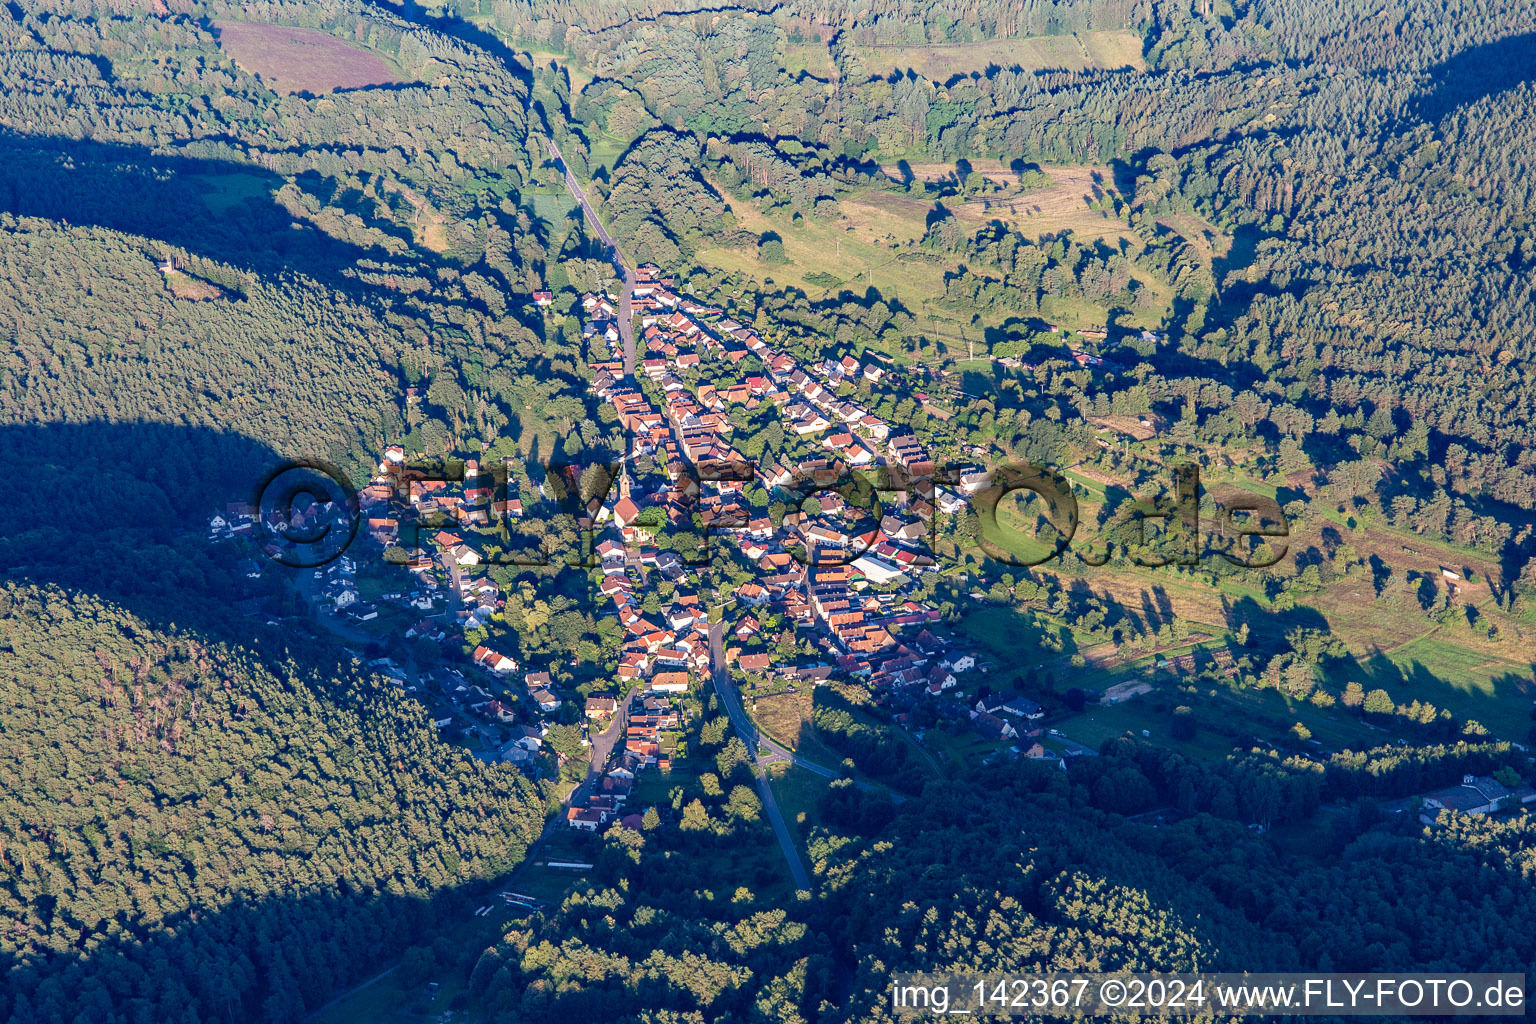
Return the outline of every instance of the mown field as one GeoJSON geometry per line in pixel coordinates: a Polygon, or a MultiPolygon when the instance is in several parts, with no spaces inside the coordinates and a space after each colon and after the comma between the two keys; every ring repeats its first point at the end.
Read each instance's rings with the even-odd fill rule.
{"type": "Polygon", "coordinates": [[[337,37],[316,29],[235,21],[221,20],[215,22],[219,45],[242,69],[261,78],[278,93],[320,95],[330,92],[405,81],[398,67],[379,53],[349,43],[337,37]]]}
{"type": "Polygon", "coordinates": [[[992,40],[962,44],[934,44],[903,46],[864,46],[858,52],[871,75],[913,70],[937,82],[943,83],[956,76],[985,71],[989,67],[1017,67],[1028,70],[1146,69],[1142,57],[1142,39],[1132,31],[1090,31],[1076,35],[1030,37],[992,40]]]}

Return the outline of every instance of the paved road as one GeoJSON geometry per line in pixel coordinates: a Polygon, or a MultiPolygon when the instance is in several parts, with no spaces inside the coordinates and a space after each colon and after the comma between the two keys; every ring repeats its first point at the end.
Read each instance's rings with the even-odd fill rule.
{"type": "Polygon", "coordinates": [[[616,710],[608,725],[600,734],[590,737],[591,745],[589,779],[594,775],[600,775],[605,769],[611,753],[618,741],[623,737],[631,703],[635,695],[634,691],[630,692],[616,710]]]}
{"type": "Polygon", "coordinates": [[[633,292],[636,282],[635,274],[617,244],[602,225],[584,191],[573,176],[554,142],[550,139],[547,143],[551,155],[558,164],[564,176],[565,184],[583,211],[584,217],[603,243],[611,249],[616,264],[622,272],[624,280],[618,311],[619,329],[624,348],[625,374],[634,376],[637,367],[636,356],[636,346],[633,327],[633,292]]]}
{"type": "Polygon", "coordinates": [[[759,765],[756,771],[757,783],[766,814],[786,858],[790,872],[797,888],[809,891],[811,887],[809,877],[789,832],[784,817],[777,804],[765,769],[759,765]]]}
{"type": "MultiPolygon", "coordinates": [[[[809,878],[783,816],[772,793],[766,773],[766,765],[781,760],[798,761],[791,752],[759,734],[742,707],[740,699],[725,667],[723,652],[723,624],[715,623],[710,630],[712,676],[715,688],[736,730],[750,751],[756,755],[755,774],[765,813],[780,845],[797,888],[810,889],[809,878]]],[[[839,777],[816,765],[814,769],[833,778],[839,777]]]]}
{"type": "Polygon", "coordinates": [[[624,349],[624,364],[626,376],[634,377],[637,369],[637,353],[633,325],[634,316],[633,307],[633,293],[636,283],[635,272],[624,263],[623,267],[624,281],[620,296],[619,313],[619,328],[624,349]]]}
{"type": "Polygon", "coordinates": [[[710,630],[711,661],[714,684],[729,717],[749,749],[757,753],[757,764],[764,765],[780,761],[787,761],[829,779],[842,778],[841,773],[801,757],[771,738],[760,733],[742,705],[740,696],[726,669],[723,646],[723,623],[715,623],[710,630]]]}

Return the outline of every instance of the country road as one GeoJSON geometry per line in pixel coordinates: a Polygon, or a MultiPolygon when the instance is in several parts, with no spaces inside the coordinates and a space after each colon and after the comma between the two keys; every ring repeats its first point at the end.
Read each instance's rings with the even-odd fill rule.
{"type": "MultiPolygon", "coordinates": [[[[783,816],[773,795],[766,771],[766,765],[783,760],[798,761],[791,752],[770,740],[761,737],[742,707],[737,693],[724,664],[722,623],[716,622],[710,629],[711,668],[714,686],[735,729],[755,757],[754,772],[767,818],[780,845],[797,888],[809,890],[809,877],[783,816]],[[761,747],[767,747],[770,753],[764,754],[761,747]]],[[[831,778],[838,778],[837,774],[821,767],[802,762],[807,767],[831,778]]]]}
{"type": "Polygon", "coordinates": [[[754,771],[767,818],[784,853],[793,879],[797,888],[809,891],[811,887],[809,877],[799,855],[783,815],[776,802],[765,768],[760,765],[754,771]]]}
{"type": "Polygon", "coordinates": [[[576,181],[558,148],[552,140],[547,140],[548,149],[562,172],[566,186],[581,207],[584,217],[603,243],[612,251],[614,262],[623,274],[624,283],[619,297],[618,324],[624,348],[624,367],[626,376],[634,376],[636,369],[636,346],[633,327],[633,293],[636,283],[634,270],[624,257],[618,245],[603,226],[584,191],[576,181]]]}

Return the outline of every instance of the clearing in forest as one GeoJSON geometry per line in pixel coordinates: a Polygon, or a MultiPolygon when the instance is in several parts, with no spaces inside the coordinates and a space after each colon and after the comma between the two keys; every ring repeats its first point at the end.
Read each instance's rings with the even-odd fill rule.
{"type": "Polygon", "coordinates": [[[404,81],[397,68],[381,55],[319,30],[308,28],[221,20],[215,22],[220,47],[244,70],[259,77],[278,93],[320,95],[329,92],[404,81]]]}
{"type": "Polygon", "coordinates": [[[212,283],[181,271],[174,270],[163,273],[166,286],[176,298],[195,301],[202,301],[222,298],[224,294],[222,289],[212,283]]]}

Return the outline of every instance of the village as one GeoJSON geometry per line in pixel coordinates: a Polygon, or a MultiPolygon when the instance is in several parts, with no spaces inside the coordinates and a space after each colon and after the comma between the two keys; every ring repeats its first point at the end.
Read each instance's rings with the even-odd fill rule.
{"type": "Polygon", "coordinates": [[[615,669],[605,685],[576,681],[558,664],[520,664],[515,640],[498,620],[508,597],[484,564],[496,523],[546,519],[577,481],[540,480],[528,494],[472,459],[455,482],[410,470],[407,451],[385,447],[374,479],[360,493],[363,535],[405,563],[399,582],[371,599],[361,592],[357,551],[315,571],[308,587],[328,617],[362,627],[384,614],[405,622],[403,641],[442,650],[412,666],[395,657],[370,658],[374,667],[426,704],[438,729],[483,758],[505,761],[533,775],[562,774],[577,786],[566,814],[573,829],[595,829],[622,818],[624,798],[637,773],[667,770],[688,706],[710,679],[753,695],[810,689],[832,680],[857,681],[898,714],[924,700],[939,705],[1011,756],[1058,757],[1040,745],[1042,706],[1020,693],[994,693],[984,683],[993,666],[922,597],[921,577],[938,570],[927,544],[934,510],[953,512],[988,481],[978,468],[962,474],[956,487],[882,494],[878,521],[839,494],[845,468],[881,471],[899,481],[933,476],[932,457],[910,431],[886,422],[850,397],[852,381],[881,381],[898,372],[877,358],[828,360],[807,366],[771,348],[758,332],[680,293],[652,267],[640,267],[632,299],[644,351],[633,378],[624,373],[615,297],[591,294],[582,297],[583,333],[593,352],[591,393],[614,410],[629,451],[606,494],[578,507],[579,525],[589,532],[597,596],[624,634],[615,669]],[[732,410],[775,410],[787,441],[783,458],[748,459],[733,442],[732,410]],[[583,749],[549,750],[550,730],[581,729],[583,749]],[[710,557],[700,564],[686,541],[701,522],[710,557]],[[775,524],[765,495],[789,508],[775,524]],[[466,634],[484,638],[470,649],[466,634]]]}
{"type": "MultiPolygon", "coordinates": [[[[315,570],[308,591],[331,618],[361,627],[387,614],[419,658],[388,657],[372,643],[364,654],[371,666],[426,704],[435,727],[476,755],[561,783],[570,828],[590,832],[640,817],[624,803],[644,773],[667,774],[711,683],[752,745],[761,738],[749,710],[758,699],[848,681],[863,688],[920,743],[935,718],[967,724],[977,758],[1029,758],[1058,764],[1098,752],[1050,727],[1045,706],[1028,695],[987,685],[997,667],[925,597],[924,576],[940,571],[929,547],[936,512],[953,515],[992,481],[979,466],[960,470],[949,487],[934,485],[935,460],[909,428],[884,421],[857,400],[859,381],[911,389],[916,384],[879,354],[801,363],[725,313],[682,294],[652,266],[637,269],[631,297],[641,350],[633,376],[626,374],[616,297],[584,294],[578,307],[589,352],[592,396],[611,409],[627,450],[615,473],[594,490],[572,470],[536,479],[466,459],[461,478],[419,469],[400,445],[383,449],[377,473],[360,494],[363,534],[405,566],[389,589],[367,599],[358,580],[359,561],[378,557],[354,552],[315,570]],[[563,510],[587,536],[594,597],[620,628],[620,650],[597,679],[551,657],[529,665],[504,617],[509,594],[489,569],[504,553],[497,524],[547,523],[563,510]],[[749,458],[740,442],[742,421],[768,414],[782,427],[783,447],[749,458]],[[885,481],[876,516],[855,499],[849,469],[885,481]]],[[[1157,658],[1154,671],[1174,682],[1203,669],[1233,675],[1232,653],[1218,648],[1157,658]]],[[[1150,692],[1153,685],[1135,676],[1084,698],[1108,708],[1150,692]]],[[[249,519],[233,508],[213,523],[213,533],[247,534],[249,519]]],[[[534,302],[547,308],[553,296],[536,291],[534,302]]],[[[755,756],[773,759],[772,738],[755,756]]]]}

